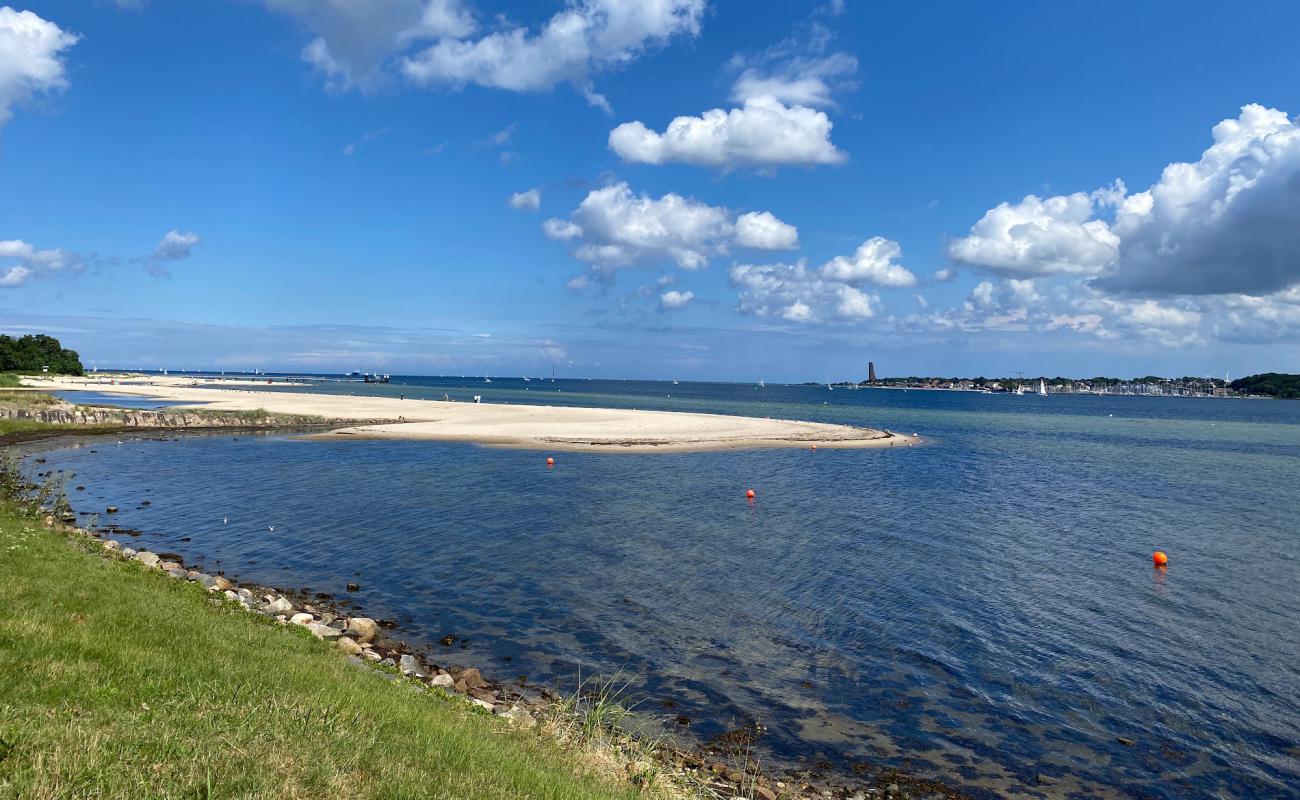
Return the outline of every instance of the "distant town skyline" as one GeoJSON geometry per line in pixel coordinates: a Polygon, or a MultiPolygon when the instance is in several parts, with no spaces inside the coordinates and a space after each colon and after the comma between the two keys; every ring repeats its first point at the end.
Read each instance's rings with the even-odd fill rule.
{"type": "Polygon", "coordinates": [[[1300,371],[1300,100],[1297,6],[1272,2],[1239,19],[1204,1],[1168,6],[1106,2],[1068,9],[1035,3],[879,6],[848,0],[754,4],[720,0],[600,0],[523,4],[492,0],[392,0],[356,5],[288,0],[188,3],[139,0],[0,3],[0,333],[48,332],[79,351],[88,367],[428,374],[561,375],[572,377],[816,381],[899,375],[1217,376],[1300,371]]]}

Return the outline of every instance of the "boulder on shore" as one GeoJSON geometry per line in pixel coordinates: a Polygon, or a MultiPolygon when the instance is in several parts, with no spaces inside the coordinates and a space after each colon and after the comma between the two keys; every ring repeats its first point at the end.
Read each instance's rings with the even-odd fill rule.
{"type": "Polygon", "coordinates": [[[399,667],[402,673],[406,675],[413,675],[420,678],[428,677],[415,657],[409,654],[405,654],[400,657],[399,667]]]}
{"type": "Polygon", "coordinates": [[[375,638],[378,633],[379,628],[377,623],[373,619],[362,617],[355,617],[348,620],[346,633],[355,637],[358,642],[370,642],[375,638]]]}
{"type": "Polygon", "coordinates": [[[341,632],[336,629],[329,626],[318,623],[310,623],[306,625],[307,630],[320,639],[336,639],[341,636],[341,632]]]}

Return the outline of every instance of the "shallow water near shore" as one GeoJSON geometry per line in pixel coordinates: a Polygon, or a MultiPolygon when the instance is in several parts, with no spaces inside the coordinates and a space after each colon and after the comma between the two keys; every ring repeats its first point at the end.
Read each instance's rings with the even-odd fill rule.
{"type": "Polygon", "coordinates": [[[435,660],[476,665],[496,676],[564,686],[581,674],[622,672],[646,711],[705,739],[753,721],[765,726],[755,754],[767,762],[893,765],[973,791],[1031,796],[1280,797],[1300,793],[1300,402],[1064,396],[1043,398],[944,392],[634,382],[398,379],[390,385],[324,384],[308,390],[463,399],[704,411],[849,423],[922,434],[924,446],[878,450],[781,450],[652,455],[564,453],[550,470],[539,453],[433,442],[305,441],[282,435],[199,435],[168,441],[145,437],[72,441],[45,453],[48,468],[75,473],[72,504],[111,522],[141,531],[133,546],[174,553],[247,581],[348,597],[375,616],[396,618],[403,639],[428,645],[435,660]],[[1149,555],[1158,548],[1170,553],[1169,569],[1153,570],[1149,555]]]}

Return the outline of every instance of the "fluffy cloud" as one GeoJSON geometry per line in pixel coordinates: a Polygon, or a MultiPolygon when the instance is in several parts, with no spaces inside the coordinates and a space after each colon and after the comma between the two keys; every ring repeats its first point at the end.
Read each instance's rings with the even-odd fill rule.
{"type": "Polygon", "coordinates": [[[571,220],[550,219],[543,223],[543,231],[551,239],[575,242],[574,257],[587,263],[603,278],[619,268],[668,260],[687,270],[702,269],[713,256],[726,254],[731,246],[759,249],[784,249],[797,241],[797,230],[766,212],[745,214],[738,218],[726,208],[716,207],[672,193],[656,198],[634,193],[625,182],[589,192],[571,216],[571,220]]]}
{"type": "Polygon", "coordinates": [[[1095,277],[1092,285],[1105,291],[1159,295],[1268,294],[1300,284],[1300,127],[1283,112],[1253,104],[1242,107],[1239,117],[1222,121],[1212,131],[1213,143],[1197,161],[1169,163],[1156,183],[1144,191],[1125,196],[1122,182],[1089,195],[1080,193],[1043,199],[1031,195],[1015,205],[1004,203],[989,211],[972,229],[970,236],[954,241],[947,250],[952,259],[1005,275],[1034,276],[1061,274],[1095,277]],[[1103,218],[1113,208],[1113,221],[1103,218]]]}
{"type": "Polygon", "coordinates": [[[660,295],[659,302],[661,310],[675,310],[684,308],[691,303],[695,296],[692,291],[685,291],[672,290],[664,292],[660,295]]]}
{"type": "Polygon", "coordinates": [[[541,189],[534,188],[521,192],[513,193],[508,200],[510,207],[521,210],[532,211],[536,211],[540,208],[541,200],[541,189]]]}
{"type": "Polygon", "coordinates": [[[303,49],[302,58],[326,77],[332,87],[339,88],[368,87],[379,81],[383,66],[393,55],[414,43],[447,37],[459,37],[471,34],[476,28],[473,17],[459,0],[380,0],[363,4],[354,0],[263,0],[269,8],[294,17],[316,35],[303,49]]]}
{"type": "Polygon", "coordinates": [[[174,229],[165,234],[153,251],[152,258],[156,260],[169,261],[187,259],[191,254],[192,248],[201,241],[200,236],[192,232],[182,233],[174,229]]]}
{"type": "Polygon", "coordinates": [[[798,247],[798,232],[796,227],[782,221],[768,211],[743,213],[735,221],[735,241],[739,246],[768,250],[794,249],[798,247]]]}
{"type": "Polygon", "coordinates": [[[517,91],[542,91],[566,81],[579,88],[592,104],[607,108],[606,100],[591,89],[589,75],[594,71],[629,63],[650,47],[660,46],[678,35],[697,36],[706,0],[574,0],[548,20],[537,33],[511,24],[475,39],[452,35],[402,60],[401,71],[417,84],[458,86],[471,84],[517,91]]]}
{"type": "Polygon", "coordinates": [[[63,52],[77,42],[79,37],[64,31],[54,24],[29,11],[17,11],[9,6],[0,7],[0,127],[8,122],[12,115],[12,108],[36,95],[61,89],[68,85],[62,57],[63,52]]]}
{"type": "Polygon", "coordinates": [[[1257,295],[1284,289],[1300,281],[1300,127],[1283,112],[1254,104],[1243,107],[1238,118],[1221,121],[1212,131],[1214,142],[1196,162],[1168,164],[1155,185],[1126,199],[1116,214],[1113,229],[1123,242],[1117,268],[1097,282],[1099,286],[1112,290],[1166,294],[1203,294],[1240,293],[1257,295]]]}
{"type": "Polygon", "coordinates": [[[803,106],[787,106],[771,95],[747,98],[742,108],[728,110],[712,109],[697,117],[683,116],[673,119],[663,133],[655,132],[639,121],[621,124],[610,132],[609,148],[625,161],[652,164],[676,162],[727,169],[742,167],[765,168],[788,165],[840,164],[847,157],[830,142],[832,124],[826,113],[803,106]]]}
{"type": "Polygon", "coordinates": [[[839,256],[812,270],[805,263],[760,265],[736,264],[729,271],[729,280],[739,293],[738,309],[741,313],[762,317],[772,317],[803,323],[864,320],[876,316],[880,297],[863,289],[867,285],[891,288],[914,286],[917,281],[913,274],[895,260],[901,256],[901,248],[896,242],[880,237],[873,237],[858,247],[852,257],[839,256]]]}
{"type": "Polygon", "coordinates": [[[75,253],[60,248],[41,250],[22,240],[0,240],[0,288],[13,288],[24,284],[36,278],[63,272],[75,273],[83,270],[83,260],[75,253]]]}
{"type": "Polygon", "coordinates": [[[750,265],[744,264],[733,265],[729,271],[730,282],[739,292],[738,312],[761,317],[773,317],[800,323],[810,323],[836,320],[855,321],[871,318],[876,314],[875,304],[880,299],[855,287],[825,278],[818,270],[809,270],[803,262],[792,264],[750,265]]]}
{"type": "Polygon", "coordinates": [[[821,272],[826,278],[843,283],[870,283],[885,287],[913,287],[917,282],[915,275],[895,261],[901,254],[901,247],[897,242],[877,236],[868,240],[858,247],[852,257],[837,256],[822,267],[821,272]]]}
{"type": "Polygon", "coordinates": [[[1120,240],[1106,222],[1092,218],[1097,208],[1117,201],[1123,194],[1123,183],[1117,182],[1115,187],[1090,194],[1081,193],[1045,198],[1029,195],[1016,204],[1003,203],[987,212],[972,228],[969,236],[955,240],[948,246],[948,254],[954,261],[979,266],[1001,274],[1025,276],[1057,274],[1097,275],[1112,265],[1117,258],[1120,240]]]}

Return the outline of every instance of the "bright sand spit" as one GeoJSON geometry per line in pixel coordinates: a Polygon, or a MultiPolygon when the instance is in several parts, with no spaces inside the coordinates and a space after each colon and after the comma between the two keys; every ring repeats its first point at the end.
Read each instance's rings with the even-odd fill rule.
{"type": "Polygon", "coordinates": [[[497,446],[564,451],[667,452],[788,447],[867,448],[916,444],[917,437],[845,425],[685,412],[456,402],[215,388],[221,381],[194,388],[188,378],[150,376],[132,379],[60,378],[27,380],[26,384],[50,391],[84,390],[161,398],[181,405],[203,403],[203,408],[221,411],[264,410],[275,413],[321,416],[330,420],[363,422],[310,436],[317,439],[386,439],[460,441],[497,446]]]}

